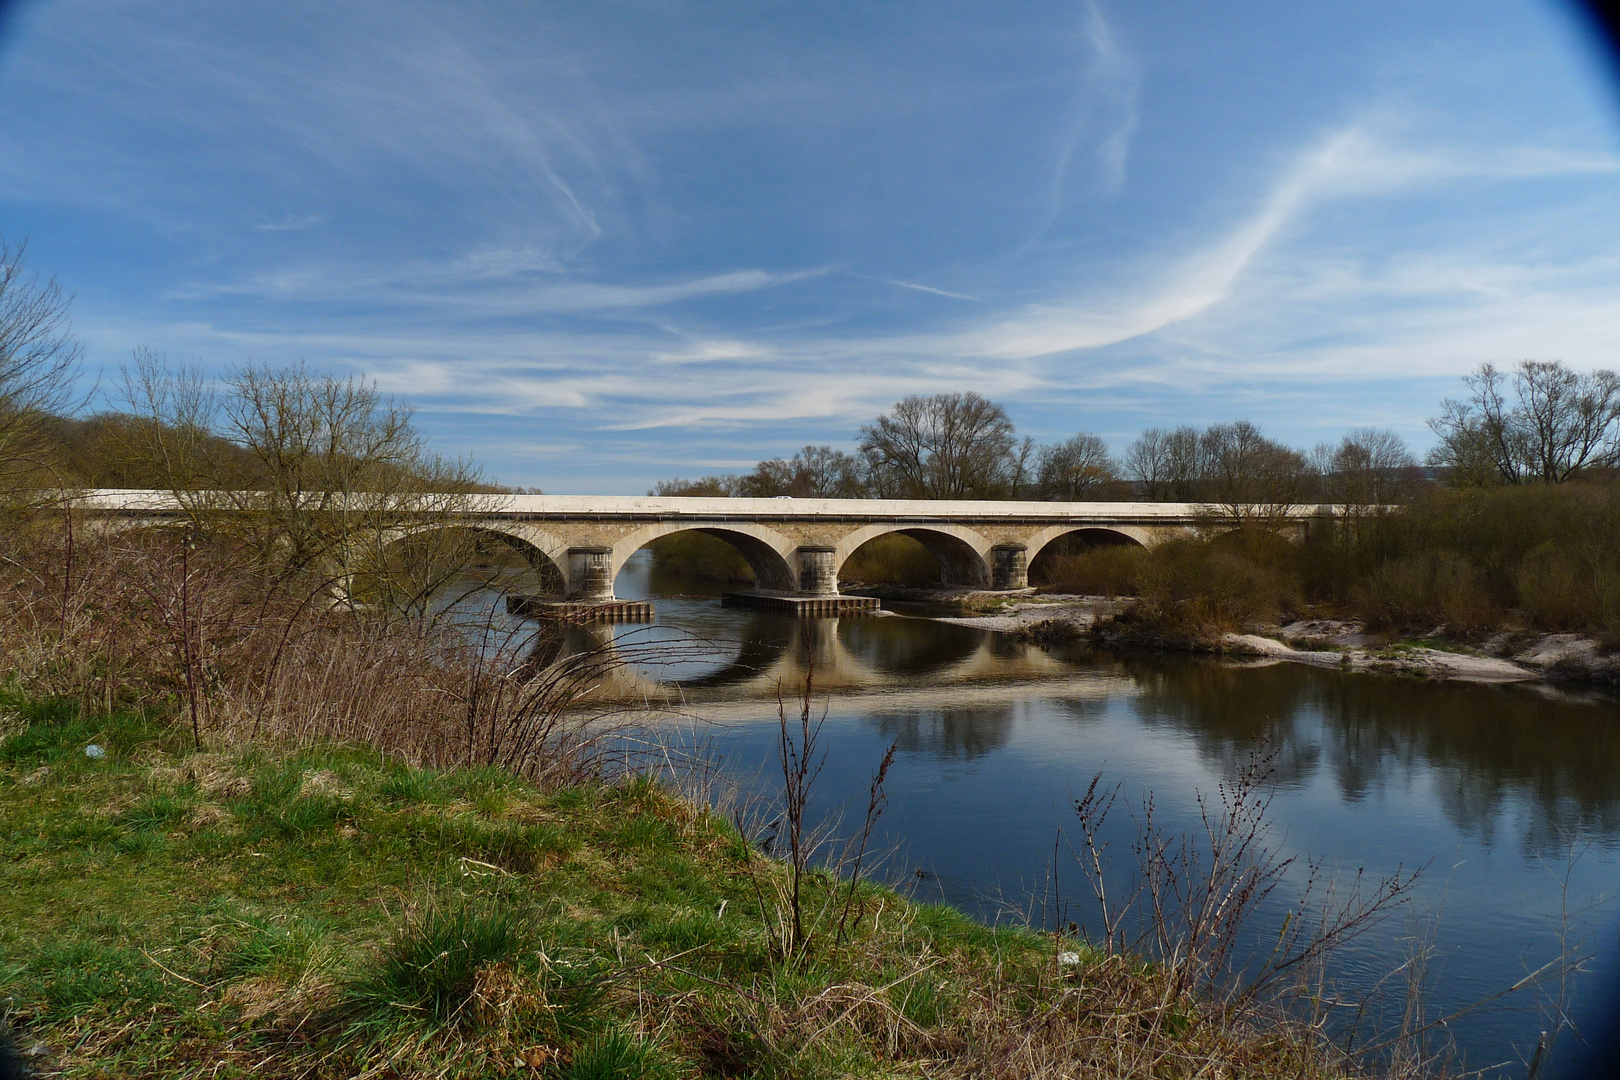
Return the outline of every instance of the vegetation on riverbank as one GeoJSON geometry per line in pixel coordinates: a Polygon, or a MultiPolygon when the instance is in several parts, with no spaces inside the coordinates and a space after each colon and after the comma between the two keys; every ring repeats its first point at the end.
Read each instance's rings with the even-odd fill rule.
{"type": "Polygon", "coordinates": [[[1442,626],[1446,635],[1467,641],[1510,629],[1588,634],[1613,647],[1620,646],[1620,482],[1594,481],[1549,485],[1426,490],[1404,508],[1312,523],[1302,543],[1268,530],[1211,531],[1203,538],[1168,543],[1150,551],[1124,547],[1098,548],[1041,562],[1031,574],[1046,591],[1137,596],[1140,601],[1124,619],[1126,624],[1169,636],[1200,636],[1304,617],[1354,618],[1377,631],[1424,634],[1442,626]]]}
{"type": "Polygon", "coordinates": [[[810,874],[805,886],[806,938],[784,949],[785,866],[760,854],[724,819],[639,776],[536,785],[502,769],[417,770],[366,749],[317,744],[294,750],[252,743],[196,749],[184,727],[139,710],[92,717],[72,703],[47,704],[6,695],[0,758],[0,923],[0,991],[34,1065],[68,1076],[499,1076],[601,1077],[927,1075],[952,1076],[1336,1076],[1336,1059],[1318,1033],[1255,1008],[1220,1007],[1154,968],[1028,929],[983,927],[946,908],[910,903],[887,889],[810,874]]]}

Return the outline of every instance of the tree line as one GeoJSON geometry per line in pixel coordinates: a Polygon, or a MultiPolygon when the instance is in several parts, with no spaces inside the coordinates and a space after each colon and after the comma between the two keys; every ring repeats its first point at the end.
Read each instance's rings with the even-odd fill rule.
{"type": "MultiPolygon", "coordinates": [[[[308,505],[318,491],[408,494],[499,490],[470,463],[433,454],[412,424],[408,407],[385,399],[365,380],[250,364],[233,370],[216,386],[141,349],[123,376],[121,410],[77,419],[84,403],[72,397],[81,352],[68,320],[69,301],[55,282],[27,272],[24,247],[0,241],[0,502],[27,501],[26,492],[80,486],[272,491],[283,506],[308,505]]],[[[1003,406],[970,392],[909,396],[859,430],[854,454],[821,444],[759,463],[747,473],[661,481],[649,494],[772,497],[1183,501],[1214,505],[1236,518],[1309,503],[1389,504],[1406,501],[1426,477],[1418,459],[1398,433],[1365,427],[1308,450],[1286,446],[1249,421],[1148,429],[1116,458],[1098,435],[1083,432],[1044,446],[1018,432],[1003,406]]],[[[1527,360],[1507,370],[1485,363],[1465,379],[1466,395],[1441,402],[1427,474],[1457,486],[1562,482],[1620,468],[1620,377],[1611,369],[1580,373],[1559,362],[1527,360]]]]}
{"type": "Polygon", "coordinates": [[[1620,467],[1620,378],[1611,370],[1578,373],[1561,363],[1526,360],[1507,372],[1487,362],[1465,379],[1466,397],[1446,400],[1430,425],[1438,440],[1424,467],[1400,435],[1384,428],[1360,428],[1306,451],[1272,440],[1252,421],[1148,429],[1116,459],[1100,436],[1083,432],[1045,446],[1018,434],[1004,407],[972,392],[906,397],[859,431],[856,453],[810,444],[791,457],[761,461],[749,473],[661,481],[648,494],[818,498],[1128,500],[1193,502],[1218,506],[1236,518],[1309,503],[1391,504],[1407,500],[1428,475],[1459,485],[1555,483],[1620,467]]]}

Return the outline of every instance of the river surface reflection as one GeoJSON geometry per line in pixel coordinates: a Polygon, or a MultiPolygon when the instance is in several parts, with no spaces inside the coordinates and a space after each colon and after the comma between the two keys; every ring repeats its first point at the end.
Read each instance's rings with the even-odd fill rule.
{"type": "MultiPolygon", "coordinates": [[[[1016,916],[1052,921],[1060,895],[1066,919],[1097,925],[1078,866],[1063,839],[1074,832],[1073,800],[1099,770],[1135,805],[1151,791],[1159,821],[1177,833],[1198,828],[1198,792],[1209,796],[1261,745],[1276,753],[1273,843],[1295,862],[1290,886],[1301,885],[1308,860],[1323,860],[1341,883],[1426,866],[1410,903],[1338,958],[1336,972],[1346,990],[1364,989],[1388,974],[1426,933],[1433,942],[1431,1013],[1436,1017],[1500,991],[1559,953],[1560,911],[1574,912],[1567,932],[1597,958],[1578,986],[1573,1017],[1589,1031],[1604,1028],[1620,979],[1620,904],[1592,904],[1620,890],[1620,707],[1612,700],[1523,687],[1444,683],[1280,664],[1237,664],[1184,656],[1113,656],[1078,647],[1048,651],[970,627],[899,617],[805,621],[722,607],[713,596],[670,597],[645,560],[635,559],[616,583],[621,598],[657,595],[657,624],[581,629],[569,649],[609,637],[624,644],[666,640],[683,651],[676,664],[640,665],[621,690],[674,704],[705,721],[700,733],[729,776],[770,791],[778,683],[791,695],[811,665],[827,702],[827,766],[815,793],[823,812],[862,812],[870,773],[891,741],[899,746],[877,842],[894,850],[889,866],[919,898],[946,901],[988,919],[1016,916]]],[[[1449,1025],[1470,1070],[1499,1066],[1520,1077],[1539,1031],[1553,1026],[1534,993],[1449,1025]]],[[[1114,874],[1127,875],[1136,825],[1118,811],[1109,825],[1114,874]]],[[[1251,926],[1252,944],[1269,939],[1290,899],[1281,897],[1251,926]]],[[[1557,1046],[1566,1066],[1582,1048],[1567,1032],[1557,1046]]]]}

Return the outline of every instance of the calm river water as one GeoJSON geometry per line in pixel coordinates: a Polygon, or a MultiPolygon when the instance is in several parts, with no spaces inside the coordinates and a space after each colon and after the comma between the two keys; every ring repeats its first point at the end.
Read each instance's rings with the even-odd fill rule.
{"type": "MultiPolygon", "coordinates": [[[[1046,651],[987,631],[904,616],[802,621],[731,608],[657,580],[644,552],[620,574],[619,597],[656,597],[656,625],[602,628],[621,642],[681,641],[681,661],[642,670],[648,686],[679,698],[724,771],[748,786],[771,790],[778,680],[792,692],[811,657],[828,710],[823,736],[828,765],[813,794],[821,813],[845,812],[852,828],[863,813],[870,774],[890,743],[898,743],[877,845],[894,850],[887,868],[921,900],[942,900],[986,919],[1031,917],[1096,925],[1095,909],[1069,845],[1076,836],[1073,802],[1097,772],[1122,787],[1123,802],[1109,823],[1111,873],[1121,885],[1132,870],[1133,808],[1151,792],[1158,822],[1176,834],[1198,830],[1198,794],[1209,798],[1261,746],[1275,753],[1272,846],[1295,862],[1286,882],[1250,928],[1250,945],[1269,938],[1314,859],[1341,884],[1424,867],[1409,903],[1335,959],[1335,977],[1345,994],[1362,993],[1390,974],[1422,939],[1431,943],[1429,1011],[1434,1019],[1495,994],[1560,954],[1560,937],[1595,958],[1574,986],[1572,1017],[1583,1030],[1603,1030],[1620,995],[1620,809],[1620,704],[1532,687],[1442,683],[1280,664],[1242,664],[1185,656],[1116,656],[1078,647],[1046,651]]],[[[1551,1027],[1549,990],[1514,995],[1446,1026],[1467,1066],[1522,1077],[1539,1032],[1551,1027]]],[[[1588,1053],[1565,1031],[1554,1059],[1566,1074],[1588,1053]]]]}

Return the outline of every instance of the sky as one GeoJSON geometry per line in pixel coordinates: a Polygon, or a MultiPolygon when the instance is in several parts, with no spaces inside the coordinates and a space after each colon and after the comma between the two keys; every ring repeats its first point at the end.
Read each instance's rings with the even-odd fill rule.
{"type": "Polygon", "coordinates": [[[1092,431],[1120,451],[1146,426],[1252,419],[1274,437],[1305,447],[1365,424],[1395,428],[1421,451],[1432,442],[1424,421],[1478,363],[1557,358],[1577,368],[1620,367],[1620,96],[1614,69],[1573,9],[1549,0],[1209,0],[871,4],[826,2],[358,3],[35,0],[12,6],[0,26],[0,234],[28,242],[29,264],[62,283],[103,406],[137,346],[216,374],[249,360],[363,374],[411,405],[438,449],[479,460],[494,479],[557,493],[642,493],[657,479],[738,470],[813,442],[853,449],[861,425],[907,394],[973,390],[1004,405],[1020,431],[1044,442],[1092,431]]]}

